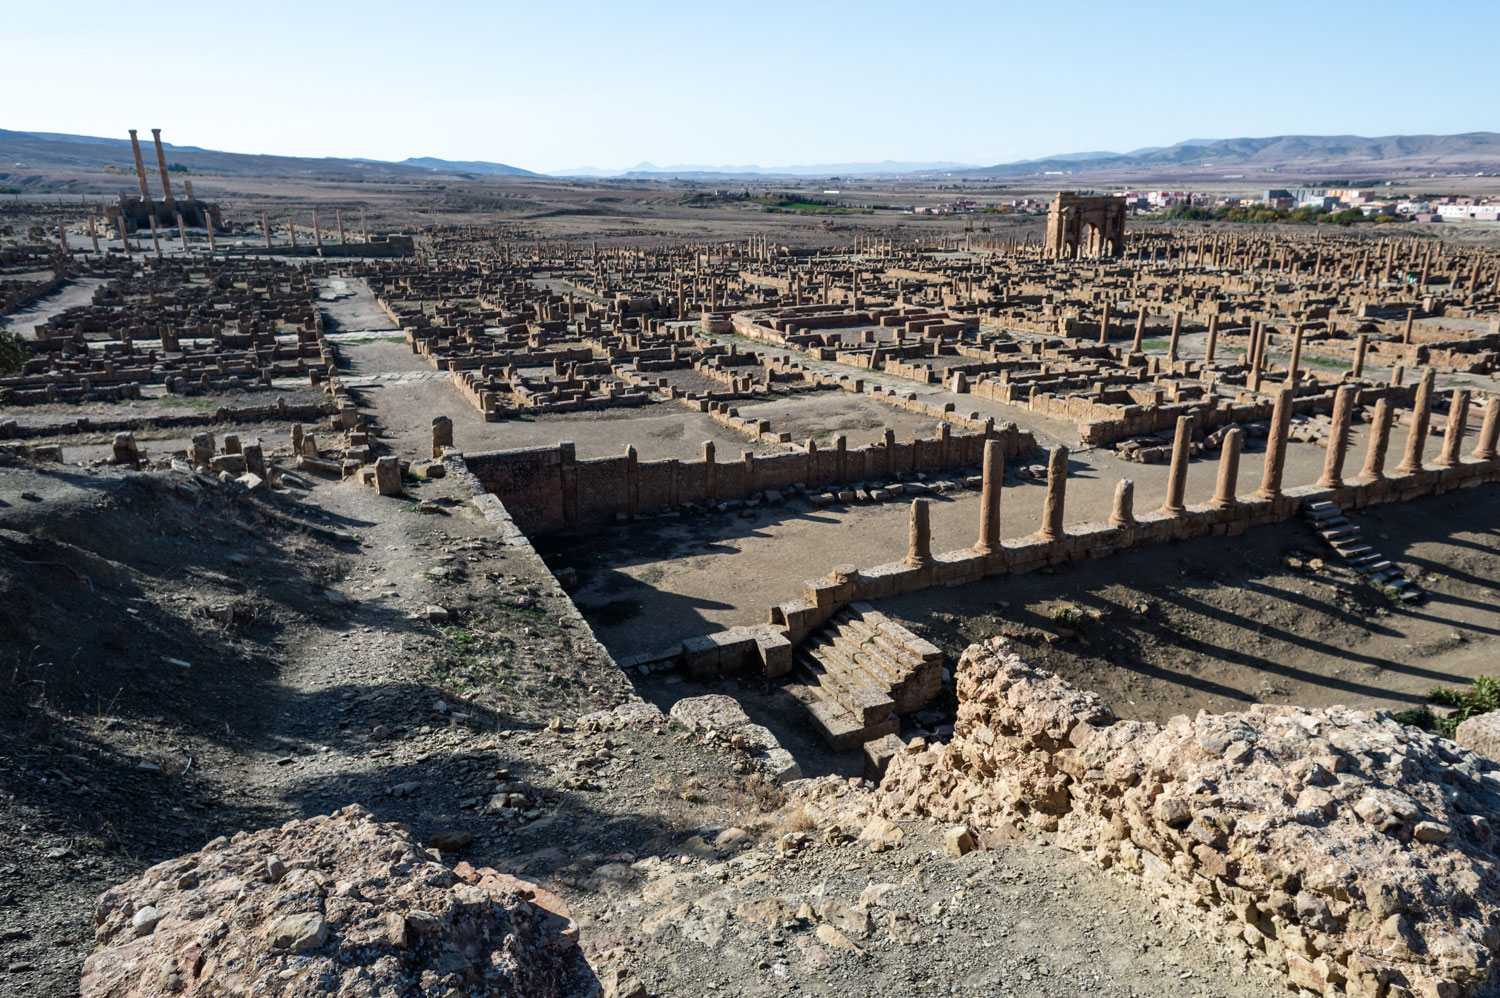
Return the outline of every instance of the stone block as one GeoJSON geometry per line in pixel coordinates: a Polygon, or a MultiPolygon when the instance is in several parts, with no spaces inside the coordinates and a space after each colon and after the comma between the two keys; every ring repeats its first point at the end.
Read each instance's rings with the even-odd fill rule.
{"type": "Polygon", "coordinates": [[[400,495],[403,490],[402,485],[400,463],[396,457],[382,457],[375,464],[375,485],[379,494],[383,496],[393,496],[400,495]]]}

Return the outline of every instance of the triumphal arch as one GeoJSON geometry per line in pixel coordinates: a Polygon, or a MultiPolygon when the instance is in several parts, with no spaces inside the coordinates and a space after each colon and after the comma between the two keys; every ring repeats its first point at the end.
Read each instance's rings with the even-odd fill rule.
{"type": "Polygon", "coordinates": [[[1125,205],[1124,198],[1109,196],[1097,197],[1081,196],[1073,192],[1059,192],[1049,208],[1046,241],[1049,256],[1064,258],[1118,256],[1123,252],[1125,205]]]}

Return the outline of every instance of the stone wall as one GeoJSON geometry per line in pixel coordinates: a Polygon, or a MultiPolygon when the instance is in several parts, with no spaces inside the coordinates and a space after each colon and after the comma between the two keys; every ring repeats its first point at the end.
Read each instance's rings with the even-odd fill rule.
{"type": "Polygon", "coordinates": [[[1500,927],[1500,888],[1492,826],[1500,820],[1500,769],[1490,760],[1376,712],[1255,705],[1241,714],[1178,716],[1165,725],[1117,720],[1102,700],[1022,661],[1002,638],[968,648],[957,669],[959,709],[952,742],[931,748],[917,739],[892,759],[879,791],[879,806],[891,817],[926,815],[989,837],[1018,827],[1140,882],[1220,936],[1228,953],[1278,970],[1302,993],[1388,998],[1493,994],[1500,927]]]}
{"type": "MultiPolygon", "coordinates": [[[[981,432],[955,432],[944,422],[937,437],[896,441],[889,432],[885,441],[859,447],[838,447],[822,450],[794,446],[787,454],[756,455],[748,451],[730,461],[715,460],[710,449],[705,459],[640,461],[632,448],[623,456],[579,460],[572,444],[465,455],[468,467],[489,492],[500,498],[522,529],[533,534],[614,522],[616,518],[693,503],[709,503],[746,498],[768,490],[787,491],[797,484],[816,487],[910,473],[935,472],[979,464],[986,435],[981,432]]],[[[994,435],[1005,442],[1009,457],[1030,456],[1036,446],[1030,435],[1008,426],[994,435]]]]}

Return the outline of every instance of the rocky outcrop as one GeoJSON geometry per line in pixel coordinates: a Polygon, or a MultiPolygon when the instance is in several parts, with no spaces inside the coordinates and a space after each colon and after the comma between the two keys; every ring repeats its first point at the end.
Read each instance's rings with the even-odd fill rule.
{"type": "Polygon", "coordinates": [[[1171,903],[1199,912],[1200,922],[1219,928],[1230,951],[1281,970],[1292,985],[1315,993],[1394,998],[1417,995],[1446,998],[1493,993],[1500,928],[1500,886],[1491,825],[1500,819],[1500,773],[1491,761],[1391,718],[1383,711],[1256,706],[1242,713],[1175,718],[1165,725],[1116,720],[1103,701],[1021,661],[1002,638],[967,649],[958,669],[959,714],[951,744],[900,753],[892,762],[879,793],[881,808],[891,816],[921,814],[992,835],[1020,827],[1145,882],[1171,903]]]}
{"type": "Polygon", "coordinates": [[[576,947],[577,928],[560,899],[534,885],[488,869],[450,868],[419,846],[405,826],[378,822],[367,812],[353,805],[333,814],[209,842],[201,851],[161,863],[100,897],[96,911],[96,950],[85,962],[81,991],[84,998],[116,998],[179,995],[362,996],[424,994],[539,996],[589,993],[595,979],[576,947]]]}

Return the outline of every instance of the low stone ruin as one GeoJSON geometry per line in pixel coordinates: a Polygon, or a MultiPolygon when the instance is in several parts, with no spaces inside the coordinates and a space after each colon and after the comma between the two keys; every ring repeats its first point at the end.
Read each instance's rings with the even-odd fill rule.
{"type": "Polygon", "coordinates": [[[1500,819],[1500,768],[1447,740],[1398,723],[1386,712],[1254,705],[1246,712],[1173,718],[1166,726],[1117,719],[1100,699],[1022,661],[1002,638],[968,648],[958,668],[959,714],[951,744],[931,747],[915,741],[892,760],[879,794],[888,816],[925,814],[985,836],[1019,827],[1140,880],[1220,934],[1229,951],[1285,974],[1291,985],[1311,993],[1379,998],[1448,998],[1495,993],[1495,950],[1500,943],[1500,887],[1492,825],[1500,819]]]}
{"type": "Polygon", "coordinates": [[[210,842],[200,851],[153,866],[134,879],[101,895],[96,908],[96,950],[85,962],[81,991],[84,998],[115,998],[176,995],[376,996],[422,994],[537,996],[590,994],[597,983],[577,948],[577,928],[560,899],[533,884],[488,869],[448,868],[435,850],[423,850],[404,825],[380,822],[356,805],[331,814],[210,842]]]}

